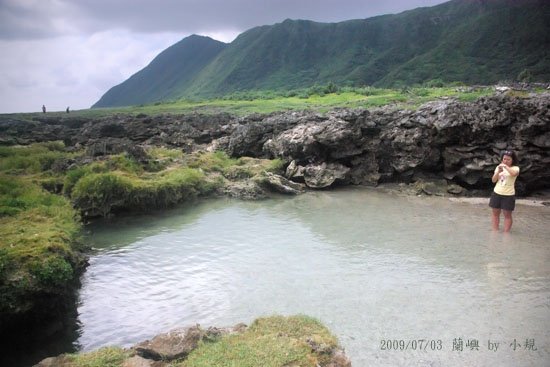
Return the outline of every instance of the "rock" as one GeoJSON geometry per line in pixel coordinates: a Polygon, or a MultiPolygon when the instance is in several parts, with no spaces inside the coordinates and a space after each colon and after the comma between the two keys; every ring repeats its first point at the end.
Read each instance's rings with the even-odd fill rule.
{"type": "Polygon", "coordinates": [[[32,367],[69,367],[71,366],[71,362],[65,356],[61,355],[62,356],[53,357],[49,357],[44,359],[37,364],[32,367]]]}
{"type": "Polygon", "coordinates": [[[293,182],[279,175],[267,172],[264,176],[262,181],[264,185],[277,192],[285,194],[290,194],[295,195],[304,192],[304,185],[299,183],[293,182]]]}
{"type": "Polygon", "coordinates": [[[447,188],[447,192],[453,194],[458,195],[463,193],[465,189],[460,186],[455,184],[449,184],[447,188]]]}
{"type": "Polygon", "coordinates": [[[495,86],[495,90],[500,93],[503,93],[511,90],[511,88],[507,86],[495,86]]]}
{"type": "Polygon", "coordinates": [[[160,361],[155,361],[150,359],[146,359],[138,355],[133,356],[127,359],[123,362],[122,367],[164,367],[168,366],[168,364],[164,362],[160,361]]]}
{"type": "Polygon", "coordinates": [[[550,148],[550,132],[545,132],[547,133],[538,136],[533,139],[532,144],[538,147],[542,148],[546,148],[546,149],[550,148]]]}
{"type": "Polygon", "coordinates": [[[246,331],[248,327],[245,323],[238,323],[228,330],[229,333],[242,333],[246,331]]]}
{"type": "Polygon", "coordinates": [[[336,182],[343,183],[347,180],[350,169],[342,164],[336,163],[324,163],[320,164],[311,164],[306,166],[304,170],[304,177],[306,185],[311,188],[317,188],[315,189],[330,187],[336,182]]]}
{"type": "Polygon", "coordinates": [[[198,344],[201,340],[210,341],[215,341],[225,334],[239,333],[245,331],[247,327],[245,324],[240,323],[231,328],[222,328],[210,327],[205,330],[198,325],[192,327],[173,330],[167,333],[155,336],[151,341],[148,340],[137,344],[131,349],[135,350],[139,357],[134,359],[135,365],[126,366],[142,366],[161,367],[165,364],[145,364],[146,360],[161,361],[172,361],[177,359],[184,358],[192,351],[197,348],[198,344]]]}
{"type": "Polygon", "coordinates": [[[238,323],[232,327],[224,328],[213,327],[209,327],[206,332],[204,339],[211,341],[216,341],[221,337],[225,335],[237,334],[242,333],[246,331],[248,327],[245,323],[238,323]]]}
{"type": "Polygon", "coordinates": [[[416,183],[417,187],[424,193],[428,195],[440,196],[444,196],[448,191],[447,183],[446,180],[435,180],[433,181],[427,181],[429,182],[420,181],[416,183]]]}
{"type": "MultiPolygon", "coordinates": [[[[412,177],[422,173],[435,177],[443,178],[472,192],[476,190],[487,193],[492,189],[490,177],[503,149],[514,149],[519,155],[521,172],[516,182],[522,193],[528,194],[532,191],[548,187],[550,172],[547,168],[550,163],[550,92],[519,98],[504,93],[482,98],[472,102],[463,102],[452,99],[433,101],[420,106],[417,110],[398,110],[390,106],[368,110],[340,108],[322,115],[311,111],[273,113],[266,115],[256,114],[239,118],[227,114],[205,115],[201,114],[140,116],[115,114],[99,118],[87,118],[72,116],[36,116],[32,121],[22,120],[6,115],[0,115],[0,141],[12,144],[28,144],[34,142],[62,140],[69,145],[86,147],[91,157],[124,152],[138,160],[148,159],[139,149],[149,144],[183,148],[187,153],[199,149],[222,149],[234,157],[278,158],[291,163],[287,168],[286,177],[296,182],[305,182],[305,171],[300,167],[336,164],[349,168],[345,178],[337,181],[344,183],[376,185],[383,182],[411,182],[412,177]]],[[[328,187],[334,183],[327,177],[318,183],[312,182],[320,173],[318,169],[309,168],[310,187],[328,187]]],[[[67,168],[61,161],[56,169],[63,170],[67,168]]]]}
{"type": "Polygon", "coordinates": [[[351,360],[347,357],[342,349],[329,346],[325,344],[320,344],[316,342],[309,337],[306,341],[314,352],[320,355],[329,355],[330,359],[327,364],[324,365],[327,367],[351,367],[351,360]]]}
{"type": "Polygon", "coordinates": [[[260,184],[252,180],[247,180],[245,181],[241,181],[229,182],[225,185],[223,193],[232,197],[241,199],[250,200],[254,200],[266,198],[267,194],[260,184]]]}
{"type": "Polygon", "coordinates": [[[328,365],[325,366],[327,367],[351,367],[352,365],[351,360],[345,355],[344,351],[340,349],[335,349],[337,350],[334,350],[331,356],[331,360],[328,365]]]}
{"type": "Polygon", "coordinates": [[[287,167],[286,172],[285,170],[285,175],[287,178],[297,182],[304,182],[304,167],[297,164],[295,160],[294,160],[290,162],[290,163],[287,167]]]}
{"type": "Polygon", "coordinates": [[[147,340],[136,345],[133,348],[137,353],[140,356],[147,359],[171,361],[176,359],[185,357],[198,346],[199,341],[201,340],[206,336],[206,332],[198,326],[195,326],[184,329],[177,329],[164,334],[156,335],[151,341],[147,340]]]}
{"type": "Polygon", "coordinates": [[[63,158],[59,158],[54,161],[51,166],[52,171],[56,173],[61,173],[65,172],[75,163],[74,159],[63,158]]]}
{"type": "Polygon", "coordinates": [[[294,127],[281,133],[275,137],[266,141],[262,149],[271,156],[276,157],[280,157],[287,160],[307,161],[319,156],[323,156],[321,145],[315,139],[315,134],[319,132],[322,128],[315,123],[306,123],[294,127]]]}

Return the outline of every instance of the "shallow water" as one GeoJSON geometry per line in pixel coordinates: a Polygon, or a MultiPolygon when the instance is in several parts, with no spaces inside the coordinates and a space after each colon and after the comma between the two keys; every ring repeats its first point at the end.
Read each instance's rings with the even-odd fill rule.
{"type": "Polygon", "coordinates": [[[79,309],[80,336],[77,342],[85,350],[113,344],[128,346],[174,328],[199,323],[204,326],[227,326],[272,314],[306,314],[320,319],[339,339],[355,366],[548,366],[550,359],[550,207],[517,206],[511,235],[490,231],[490,214],[488,206],[454,202],[441,198],[396,196],[373,189],[352,189],[312,192],[292,198],[285,197],[255,202],[220,199],[146,216],[118,218],[109,223],[100,222],[90,226],[86,240],[97,250],[83,279],[79,309]]]}

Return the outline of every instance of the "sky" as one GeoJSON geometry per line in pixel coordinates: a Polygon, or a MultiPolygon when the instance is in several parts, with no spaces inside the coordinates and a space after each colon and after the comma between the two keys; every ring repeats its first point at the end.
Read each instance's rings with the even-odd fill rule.
{"type": "Polygon", "coordinates": [[[191,34],[205,35],[228,44],[241,33],[256,26],[276,24],[288,19],[303,19],[321,22],[337,22],[352,19],[362,19],[384,14],[393,14],[419,7],[430,6],[445,2],[445,0],[158,0],[0,0],[0,113],[29,112],[41,111],[42,104],[50,111],[64,111],[68,106],[72,110],[88,108],[112,87],[121,83],[146,66],[163,50],[191,34]]]}

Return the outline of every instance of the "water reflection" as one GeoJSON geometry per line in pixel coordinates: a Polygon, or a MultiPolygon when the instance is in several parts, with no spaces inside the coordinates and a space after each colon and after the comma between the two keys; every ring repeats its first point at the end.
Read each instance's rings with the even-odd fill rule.
{"type": "Polygon", "coordinates": [[[548,239],[549,208],[518,207],[513,232],[508,235],[491,231],[487,206],[451,202],[440,198],[400,197],[375,190],[346,189],[338,191],[318,191],[296,197],[253,202],[217,200],[146,217],[128,217],[90,227],[89,242],[101,250],[93,258],[84,279],[80,297],[79,318],[82,325],[79,341],[85,350],[109,344],[129,345],[174,327],[197,323],[221,326],[250,321],[261,315],[305,313],[321,319],[340,339],[355,365],[400,366],[526,365],[543,366],[548,359],[550,335],[550,279],[548,239]],[[431,351],[382,351],[379,344],[382,339],[439,339],[444,349],[431,351]],[[502,347],[498,353],[489,352],[486,345],[490,340],[508,346],[514,338],[522,339],[535,338],[538,351],[517,351],[502,347]],[[453,351],[453,340],[479,339],[480,351],[453,351]]]}

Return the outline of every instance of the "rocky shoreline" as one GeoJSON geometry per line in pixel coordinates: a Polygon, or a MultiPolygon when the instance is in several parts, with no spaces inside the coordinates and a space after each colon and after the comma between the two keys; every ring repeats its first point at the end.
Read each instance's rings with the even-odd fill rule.
{"type": "MultiPolygon", "coordinates": [[[[151,158],[144,153],[148,146],[178,148],[186,154],[199,154],[203,152],[223,151],[232,157],[250,157],[254,159],[280,159],[283,163],[283,172],[268,172],[255,179],[240,174],[238,170],[227,175],[227,185],[215,193],[247,199],[258,199],[271,193],[298,194],[307,190],[329,189],[337,186],[354,185],[376,186],[399,191],[405,194],[447,196],[464,201],[484,200],[493,187],[490,178],[502,149],[513,149],[518,152],[521,173],[516,184],[518,196],[541,205],[548,205],[548,195],[536,200],[526,198],[548,192],[550,179],[550,93],[521,97],[497,95],[472,102],[463,102],[447,99],[427,103],[414,110],[396,110],[389,107],[373,109],[338,109],[323,114],[310,111],[286,112],[238,117],[226,114],[208,115],[199,114],[179,115],[127,115],[119,114],[98,118],[73,116],[35,115],[29,120],[9,115],[0,115],[0,145],[25,145],[33,143],[62,140],[69,150],[80,151],[85,148],[88,163],[105,156],[124,152],[138,162],[144,163],[151,158]]],[[[70,166],[86,163],[61,160],[54,162],[52,169],[66,171],[70,166]]]]}
{"type": "Polygon", "coordinates": [[[489,179],[503,149],[512,149],[519,153],[521,172],[517,182],[518,196],[525,196],[548,188],[550,156],[550,93],[520,97],[501,95],[481,98],[473,102],[463,102],[447,99],[427,103],[414,110],[397,110],[387,107],[372,109],[338,109],[323,114],[309,111],[277,113],[237,117],[226,114],[210,115],[193,114],[185,115],[124,115],[120,114],[99,118],[55,116],[34,116],[31,122],[6,115],[0,117],[0,144],[27,144],[40,141],[63,140],[67,146],[78,148],[85,147],[90,157],[125,152],[140,159],[140,147],[161,146],[181,149],[185,152],[222,150],[233,157],[278,158],[285,162],[285,178],[313,189],[327,188],[339,185],[376,185],[391,182],[434,182],[447,185],[444,191],[450,194],[471,196],[487,194],[492,185],[489,179]]]}

